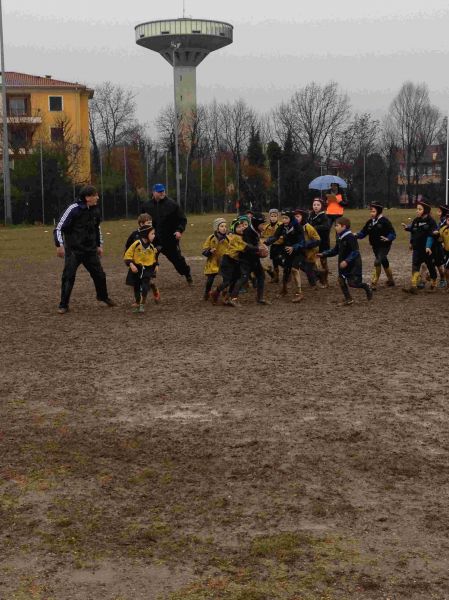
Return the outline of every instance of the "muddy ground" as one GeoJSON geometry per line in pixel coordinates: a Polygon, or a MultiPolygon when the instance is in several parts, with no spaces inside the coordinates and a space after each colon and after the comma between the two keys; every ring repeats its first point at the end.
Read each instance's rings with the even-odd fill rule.
{"type": "MultiPolygon", "coordinates": [[[[195,282],[192,289],[164,262],[159,277],[163,301],[160,307],[150,304],[144,316],[131,314],[131,290],[123,285],[124,271],[114,258],[104,260],[112,297],[120,304],[113,309],[97,304],[89,277],[80,270],[69,315],[56,315],[61,262],[55,258],[34,263],[12,259],[2,263],[1,325],[0,502],[0,598],[7,600],[210,600],[338,600],[421,600],[449,598],[449,466],[447,344],[449,294],[441,292],[412,297],[382,286],[370,305],[358,291],[354,307],[339,309],[334,302],[341,299],[332,275],[330,290],[306,291],[306,299],[300,306],[277,296],[276,286],[267,285],[272,306],[256,306],[251,292],[243,298],[241,309],[215,307],[202,301],[202,261],[192,261],[195,282]]],[[[394,262],[400,285],[407,280],[409,256],[405,248],[395,251],[394,262]]]]}

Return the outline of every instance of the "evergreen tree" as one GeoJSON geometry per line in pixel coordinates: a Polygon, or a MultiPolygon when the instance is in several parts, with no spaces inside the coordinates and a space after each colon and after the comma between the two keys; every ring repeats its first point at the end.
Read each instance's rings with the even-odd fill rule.
{"type": "MultiPolygon", "coordinates": [[[[42,221],[42,200],[40,152],[33,152],[16,161],[11,179],[13,206],[13,223],[19,223],[25,222],[32,223],[42,221]]],[[[54,218],[57,219],[63,208],[73,200],[74,194],[73,184],[68,175],[68,162],[67,157],[52,146],[44,146],[42,155],[45,215],[46,222],[52,222],[54,218]]]]}
{"type": "Polygon", "coordinates": [[[278,163],[282,158],[282,149],[277,142],[272,140],[268,143],[267,150],[267,157],[269,162],[269,166],[272,179],[277,181],[278,177],[278,163]]]}
{"type": "Polygon", "coordinates": [[[252,126],[251,133],[248,148],[247,158],[250,165],[258,167],[265,167],[265,156],[263,150],[262,144],[260,138],[260,132],[253,127],[252,126]]]}
{"type": "Polygon", "coordinates": [[[290,129],[287,134],[282,155],[280,166],[281,192],[281,206],[293,208],[298,204],[300,190],[299,183],[299,158],[294,149],[292,133],[290,129]]]}

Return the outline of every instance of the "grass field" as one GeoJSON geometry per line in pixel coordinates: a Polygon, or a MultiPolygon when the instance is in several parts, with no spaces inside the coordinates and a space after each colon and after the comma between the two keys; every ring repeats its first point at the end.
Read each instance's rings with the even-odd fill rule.
{"type": "MultiPolygon", "coordinates": [[[[31,260],[38,260],[47,259],[54,255],[54,247],[52,237],[53,226],[17,226],[9,228],[0,228],[0,258],[17,258],[31,260]]],[[[206,215],[190,215],[187,230],[182,242],[183,250],[186,256],[199,256],[202,243],[211,232],[213,218],[224,216],[231,221],[234,215],[208,214],[206,215]]],[[[104,235],[105,251],[107,256],[120,256],[123,246],[128,234],[136,227],[136,222],[132,220],[106,221],[101,227],[104,235]]],[[[406,241],[406,236],[399,223],[415,216],[415,211],[411,210],[392,209],[385,212],[395,226],[399,241],[406,241]]],[[[354,231],[358,231],[369,217],[369,210],[349,210],[345,213],[352,221],[352,227],[354,231]]]]}
{"type": "MultiPolygon", "coordinates": [[[[400,222],[414,215],[413,211],[387,211],[399,234],[390,255],[398,285],[395,289],[381,285],[370,303],[356,290],[354,306],[340,310],[335,261],[331,262],[331,288],[312,291],[304,285],[305,301],[298,305],[280,296],[276,285],[266,284],[270,306],[257,306],[252,291],[243,296],[238,310],[203,302],[203,261],[197,258],[215,215],[192,216],[182,245],[192,267],[194,285],[190,288],[163,258],[158,276],[163,303],[149,304],[144,315],[132,314],[122,258],[123,243],[135,225],[134,221],[105,222],[105,264],[110,292],[119,306],[111,309],[96,302],[92,283],[84,270],[79,270],[69,314],[56,314],[63,261],[56,257],[49,226],[0,228],[1,276],[0,321],[0,600],[449,600],[449,418],[446,362],[449,294],[442,290],[413,296],[401,293],[400,286],[410,278],[410,252],[400,222]]],[[[361,244],[366,276],[371,271],[372,255],[366,239],[361,244]]],[[[356,231],[368,217],[368,211],[348,211],[356,231]]]]}

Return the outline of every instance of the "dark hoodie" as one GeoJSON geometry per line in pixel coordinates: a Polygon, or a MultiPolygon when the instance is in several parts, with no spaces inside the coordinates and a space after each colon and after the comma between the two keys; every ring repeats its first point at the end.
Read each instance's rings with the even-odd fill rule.
{"type": "Polygon", "coordinates": [[[269,245],[282,238],[283,242],[282,246],[287,247],[292,246],[295,252],[305,247],[304,227],[292,216],[288,224],[280,224],[272,237],[267,239],[265,243],[269,245]]]}
{"type": "Polygon", "coordinates": [[[434,233],[438,228],[436,223],[429,213],[425,213],[420,217],[416,217],[411,224],[406,227],[405,230],[410,232],[410,242],[414,251],[424,251],[428,248],[432,248],[435,239],[434,237],[434,233]]]}
{"type": "Polygon", "coordinates": [[[356,236],[349,229],[345,229],[341,234],[337,235],[335,248],[323,252],[323,256],[326,257],[338,256],[338,265],[339,275],[342,275],[347,278],[357,278],[362,277],[362,261],[356,236]],[[348,263],[347,267],[343,269],[340,267],[340,263],[344,261],[348,263]]]}

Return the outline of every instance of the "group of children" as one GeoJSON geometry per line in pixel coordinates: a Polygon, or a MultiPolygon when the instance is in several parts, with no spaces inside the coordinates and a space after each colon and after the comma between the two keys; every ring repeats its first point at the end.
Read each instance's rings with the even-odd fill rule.
{"type": "Polygon", "coordinates": [[[239,217],[232,222],[228,233],[224,218],[214,220],[214,233],[208,237],[203,246],[203,254],[207,259],[205,269],[207,280],[204,296],[205,300],[211,298],[215,305],[223,293],[223,304],[237,307],[239,293],[246,289],[249,279],[253,282],[257,295],[257,303],[268,304],[263,295],[266,272],[274,283],[281,282],[281,296],[287,296],[289,282],[293,282],[293,303],[301,302],[304,298],[301,280],[301,270],[305,274],[311,288],[328,287],[328,273],[327,258],[338,255],[339,269],[339,282],[344,295],[344,306],[353,303],[348,287],[365,289],[369,301],[372,297],[372,289],[362,281],[362,264],[356,236],[351,232],[349,219],[340,216],[336,221],[336,246],[330,249],[330,236],[331,222],[325,213],[323,200],[316,198],[313,203],[311,214],[301,209],[279,211],[273,208],[269,212],[268,223],[262,213],[248,213],[239,217]],[[213,292],[214,280],[219,273],[223,279],[213,292]],[[261,260],[269,256],[270,262],[264,267],[261,260]],[[279,273],[282,267],[282,279],[279,273]]]}
{"type": "MultiPolygon", "coordinates": [[[[395,283],[388,256],[396,235],[393,225],[383,213],[383,205],[373,202],[370,206],[370,218],[359,232],[352,233],[350,220],[342,215],[335,220],[336,244],[330,248],[330,232],[332,223],[325,211],[324,200],[315,197],[310,212],[300,209],[279,211],[273,208],[269,211],[268,220],[260,213],[248,213],[234,220],[228,232],[225,219],[215,219],[214,231],[206,240],[203,246],[203,255],[207,258],[205,272],[207,279],[203,298],[216,304],[223,294],[223,304],[237,307],[239,294],[246,290],[248,280],[252,280],[257,292],[257,303],[267,304],[263,296],[265,273],[269,275],[273,283],[281,283],[281,295],[288,295],[288,282],[293,281],[293,302],[300,302],[304,298],[301,282],[301,270],[305,274],[311,289],[316,290],[319,286],[328,287],[328,258],[338,255],[338,281],[344,297],[341,306],[354,304],[349,288],[359,288],[365,291],[367,299],[371,300],[376,289],[383,269],[386,276],[386,285],[392,287],[395,283]],[[370,284],[363,282],[362,263],[358,240],[368,237],[374,256],[374,265],[370,284]],[[212,291],[215,278],[220,273],[222,282],[212,291]],[[269,263],[263,267],[261,262],[264,256],[269,256],[269,263]]],[[[440,221],[438,226],[431,216],[431,206],[422,200],[417,204],[417,216],[410,225],[402,224],[410,234],[410,244],[412,251],[412,276],[411,285],[402,289],[408,293],[416,293],[419,288],[424,286],[426,277],[421,271],[422,266],[427,268],[431,292],[437,288],[437,269],[440,275],[439,287],[447,287],[449,283],[449,209],[444,206],[438,206],[440,221]]]]}
{"type": "Polygon", "coordinates": [[[403,228],[410,233],[410,247],[412,251],[412,274],[410,287],[403,289],[409,293],[416,294],[419,288],[425,287],[424,279],[430,280],[430,291],[435,291],[438,284],[438,274],[440,278],[439,287],[449,289],[449,207],[441,205],[437,208],[439,223],[437,224],[431,214],[431,207],[427,202],[421,201],[417,203],[417,217],[409,224],[402,223],[403,228]]]}
{"type": "MultiPolygon", "coordinates": [[[[213,223],[213,231],[204,242],[202,252],[206,259],[204,271],[206,278],[203,300],[211,300],[214,305],[222,301],[225,306],[237,307],[240,293],[247,292],[250,285],[256,289],[256,303],[264,305],[270,304],[265,298],[265,279],[267,274],[273,283],[281,283],[281,296],[287,296],[289,283],[293,282],[293,303],[301,302],[304,298],[300,271],[304,273],[312,290],[328,287],[328,258],[338,256],[338,280],[343,296],[342,307],[353,304],[350,288],[364,289],[368,301],[372,299],[383,269],[386,274],[386,286],[395,286],[394,279],[388,256],[396,235],[393,225],[383,213],[383,206],[378,203],[370,203],[370,218],[358,233],[352,233],[350,220],[342,215],[335,220],[335,245],[331,248],[330,237],[332,223],[325,211],[325,202],[320,198],[315,198],[310,212],[300,209],[279,211],[274,208],[270,209],[268,219],[261,213],[249,212],[233,220],[229,227],[225,218],[216,218],[213,223]],[[374,256],[374,267],[369,285],[363,281],[361,257],[358,240],[368,237],[374,256]],[[221,279],[215,284],[218,275],[221,279]]],[[[432,218],[430,205],[421,200],[417,205],[417,216],[409,225],[402,223],[404,229],[410,232],[410,246],[412,250],[412,283],[402,291],[414,294],[423,286],[426,278],[430,280],[430,290],[434,291],[438,285],[438,272],[440,277],[439,287],[447,287],[449,283],[449,208],[444,206],[438,207],[439,225],[432,218]],[[422,271],[422,266],[428,270],[427,276],[422,271]]],[[[131,234],[126,243],[124,261],[129,268],[126,281],[134,290],[133,309],[142,313],[151,288],[156,304],[160,302],[160,293],[155,281],[158,265],[158,248],[154,246],[155,231],[148,213],[138,217],[138,229],[131,234]]]]}

